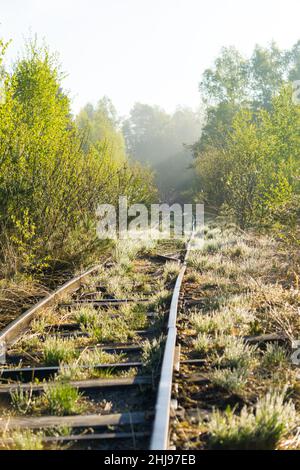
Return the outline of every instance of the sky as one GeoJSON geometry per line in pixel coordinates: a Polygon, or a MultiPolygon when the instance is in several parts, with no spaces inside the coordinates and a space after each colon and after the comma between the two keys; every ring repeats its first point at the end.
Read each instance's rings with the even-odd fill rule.
{"type": "Polygon", "coordinates": [[[266,45],[274,39],[282,49],[292,46],[300,37],[299,19],[300,15],[300,0],[11,0],[0,0],[0,37],[13,40],[7,54],[8,66],[23,52],[25,39],[36,34],[40,40],[44,39],[52,51],[58,52],[62,70],[67,74],[63,87],[69,91],[75,113],[88,102],[95,103],[104,95],[110,96],[120,116],[126,116],[135,102],[157,104],[171,112],[179,105],[186,105],[196,109],[200,103],[198,85],[204,70],[211,65],[222,47],[233,45],[249,56],[256,43],[266,45]]]}

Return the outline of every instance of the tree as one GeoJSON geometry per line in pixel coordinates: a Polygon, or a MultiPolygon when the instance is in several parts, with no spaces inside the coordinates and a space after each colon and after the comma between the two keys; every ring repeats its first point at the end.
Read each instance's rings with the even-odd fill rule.
{"type": "Polygon", "coordinates": [[[165,132],[169,122],[169,118],[168,114],[157,106],[152,106],[140,103],[136,103],[130,112],[130,117],[123,124],[123,130],[128,151],[131,156],[144,164],[149,164],[154,166],[161,161],[163,155],[168,151],[165,139],[165,132]]]}
{"type": "MultiPolygon", "coordinates": [[[[116,129],[116,118],[108,100],[100,102],[95,112],[95,118],[92,122],[96,135],[100,128],[106,136],[93,142],[87,140],[82,130],[78,128],[71,114],[70,101],[62,86],[62,75],[55,59],[46,48],[39,48],[35,42],[30,42],[27,47],[26,54],[17,61],[11,74],[7,74],[5,88],[5,99],[0,106],[0,260],[9,260],[12,274],[15,270],[40,271],[58,261],[80,260],[101,244],[96,235],[96,210],[99,203],[117,203],[119,195],[130,194],[131,199],[141,202],[140,197],[148,201],[153,195],[152,186],[146,194],[146,181],[151,181],[151,175],[130,165],[116,146],[116,141],[124,142],[116,129]]],[[[92,115],[92,109],[88,107],[86,111],[92,115]]]]}
{"type": "Polygon", "coordinates": [[[196,161],[196,169],[199,176],[199,185],[202,190],[202,198],[215,208],[225,210],[227,214],[231,214],[242,228],[253,226],[272,226],[276,218],[276,214],[291,203],[293,197],[299,190],[299,139],[300,111],[298,107],[293,104],[291,99],[292,91],[290,87],[284,87],[278,96],[273,98],[271,111],[261,110],[255,113],[248,109],[241,109],[232,121],[232,131],[227,134],[222,148],[214,147],[207,149],[196,161]]]}
{"type": "Polygon", "coordinates": [[[123,124],[123,130],[125,137],[129,154],[136,160],[151,167],[156,172],[156,179],[160,192],[161,198],[167,200],[178,199],[183,191],[190,190],[193,180],[193,173],[190,168],[192,163],[192,155],[190,149],[183,144],[191,144],[200,132],[200,116],[188,108],[180,107],[172,115],[168,114],[157,106],[151,106],[137,103],[131,111],[130,116],[123,124]]]}
{"type": "Polygon", "coordinates": [[[205,70],[202,80],[200,83],[199,88],[205,103],[211,106],[216,106],[222,103],[228,103],[234,106],[239,104],[239,105],[244,103],[247,97],[248,75],[248,66],[247,62],[237,50],[233,47],[222,48],[221,52],[214,64],[213,68],[205,70]]]}
{"type": "Polygon", "coordinates": [[[88,151],[92,145],[96,145],[105,142],[111,154],[112,160],[120,163],[126,161],[125,141],[121,130],[119,124],[116,111],[110,99],[104,96],[98,103],[96,107],[91,104],[87,104],[80,112],[76,120],[79,128],[86,133],[87,139],[85,150],[88,151]]]}
{"type": "Polygon", "coordinates": [[[270,109],[273,97],[279,92],[284,82],[287,78],[287,71],[292,57],[285,51],[281,51],[273,41],[268,49],[257,45],[256,46],[248,64],[249,72],[249,92],[253,110],[262,108],[266,109],[270,109]]]}
{"type": "Polygon", "coordinates": [[[279,49],[273,41],[269,47],[264,48],[257,45],[249,59],[244,58],[234,47],[223,48],[211,68],[204,71],[199,87],[203,101],[206,107],[206,121],[199,139],[193,146],[193,152],[196,157],[211,146],[222,147],[227,134],[232,130],[232,121],[241,108],[249,108],[256,111],[262,108],[270,110],[273,98],[279,93],[283,85],[288,80],[297,77],[300,66],[300,47],[299,42],[289,51],[279,49]]]}
{"type": "Polygon", "coordinates": [[[271,219],[270,213],[275,211],[290,199],[291,193],[299,182],[298,172],[299,126],[298,112],[291,100],[291,90],[288,84],[288,80],[297,78],[300,61],[300,42],[290,50],[280,50],[274,42],[267,48],[256,46],[250,58],[245,60],[234,48],[222,49],[212,68],[206,70],[199,87],[206,107],[206,121],[199,139],[192,147],[195,160],[194,166],[198,177],[197,184],[197,194],[218,212],[227,202],[242,226],[254,222],[260,218],[271,219]],[[237,131],[242,128],[242,133],[237,131]]]}

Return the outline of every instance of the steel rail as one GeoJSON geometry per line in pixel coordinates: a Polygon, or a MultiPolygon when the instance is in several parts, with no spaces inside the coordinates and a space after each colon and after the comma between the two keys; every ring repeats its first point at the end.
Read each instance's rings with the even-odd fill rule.
{"type": "MultiPolygon", "coordinates": [[[[186,246],[184,259],[181,263],[181,267],[173,292],[169,313],[166,341],[157,395],[154,417],[154,423],[152,428],[150,449],[155,450],[164,450],[168,448],[169,440],[169,425],[171,405],[172,382],[174,365],[177,330],[177,315],[180,291],[187,265],[187,261],[189,253],[192,247],[192,241],[195,235],[195,227],[193,227],[189,241],[186,246]]],[[[73,292],[80,288],[86,279],[99,270],[100,266],[98,265],[69,281],[36,304],[8,325],[5,329],[0,332],[0,345],[9,346],[13,345],[18,338],[28,329],[33,318],[40,314],[44,308],[54,305],[61,300],[63,294],[73,292]]],[[[23,370],[28,372],[30,367],[23,370]]]]}
{"type": "Polygon", "coordinates": [[[91,275],[100,269],[100,264],[91,268],[80,275],[67,282],[44,298],[5,327],[0,333],[0,345],[5,346],[11,345],[29,325],[34,317],[40,313],[44,308],[49,306],[59,300],[62,295],[72,292],[81,287],[82,283],[91,275]]]}
{"type": "Polygon", "coordinates": [[[176,328],[179,297],[182,283],[187,266],[188,257],[191,249],[191,245],[195,235],[195,228],[193,223],[193,228],[190,239],[186,248],[186,252],[182,267],[178,276],[173,293],[170,309],[168,326],[167,329],[167,336],[163,360],[155,410],[155,416],[151,440],[150,446],[150,450],[167,450],[169,442],[169,427],[171,404],[172,382],[173,376],[175,352],[177,332],[177,326],[176,328]]]}

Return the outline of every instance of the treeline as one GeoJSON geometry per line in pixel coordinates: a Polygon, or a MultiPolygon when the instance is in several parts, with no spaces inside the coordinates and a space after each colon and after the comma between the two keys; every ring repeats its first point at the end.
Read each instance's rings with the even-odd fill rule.
{"type": "Polygon", "coordinates": [[[201,129],[201,119],[199,114],[186,107],[178,107],[174,113],[170,114],[159,107],[140,103],[136,103],[130,112],[129,116],[123,123],[122,127],[128,153],[136,160],[154,170],[155,174],[155,181],[158,187],[161,200],[183,202],[190,199],[191,189],[195,183],[195,176],[192,168],[193,156],[189,147],[199,136],[201,129]]]}
{"type": "MultiPolygon", "coordinates": [[[[111,103],[103,99],[95,109],[88,107],[75,119],[71,113],[70,100],[62,87],[62,75],[55,59],[46,48],[39,48],[35,42],[30,42],[23,57],[16,61],[11,71],[1,71],[3,86],[0,108],[0,259],[2,275],[8,276],[19,271],[38,272],[56,264],[76,260],[80,262],[101,245],[96,236],[96,208],[99,203],[116,203],[119,195],[128,195],[130,203],[139,202],[149,203],[155,196],[152,175],[137,164],[128,163],[124,141],[119,129],[111,103]]],[[[7,44],[0,41],[0,65],[3,64],[7,44]]]]}
{"type": "Polygon", "coordinates": [[[199,140],[193,145],[194,161],[197,177],[198,199],[204,200],[209,207],[218,213],[223,213],[231,217],[243,228],[252,226],[273,228],[296,241],[300,210],[300,186],[299,173],[300,151],[300,105],[294,100],[292,81],[300,79],[300,41],[290,50],[281,51],[274,43],[268,48],[256,47],[250,59],[246,59],[234,48],[223,49],[212,68],[205,71],[200,86],[201,93],[206,106],[206,122],[199,140]]]}
{"type": "Polygon", "coordinates": [[[274,43],[268,48],[256,47],[250,59],[246,59],[234,48],[224,49],[212,68],[205,71],[200,87],[206,110],[206,119],[201,133],[201,120],[198,114],[187,108],[179,108],[171,115],[157,107],[137,103],[126,120],[121,123],[110,100],[104,97],[95,106],[88,104],[76,117],[72,116],[70,99],[62,86],[63,76],[55,59],[45,47],[41,48],[34,42],[27,44],[25,53],[8,72],[3,66],[7,44],[0,41],[0,78],[3,85],[0,97],[0,266],[2,274],[7,276],[18,271],[39,272],[60,263],[82,261],[102,246],[96,235],[96,208],[100,202],[116,204],[120,195],[127,195],[130,203],[150,203],[158,198],[151,169],[156,171],[155,181],[159,187],[161,200],[191,202],[192,198],[203,201],[210,210],[229,216],[242,227],[256,226],[276,229],[285,236],[298,240],[300,205],[299,145],[300,141],[300,106],[293,98],[292,81],[300,79],[300,42],[290,50],[282,51],[274,43]]]}

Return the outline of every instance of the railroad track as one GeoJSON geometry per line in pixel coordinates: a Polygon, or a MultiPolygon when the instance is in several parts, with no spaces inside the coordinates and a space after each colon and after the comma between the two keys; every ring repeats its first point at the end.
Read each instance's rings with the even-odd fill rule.
{"type": "Polygon", "coordinates": [[[14,445],[15,433],[19,436],[26,433],[27,439],[38,442],[43,448],[100,449],[143,449],[164,450],[169,448],[169,424],[172,407],[171,399],[173,370],[176,356],[177,311],[181,285],[185,271],[191,241],[185,246],[179,247],[171,241],[158,244],[155,254],[138,256],[131,266],[116,274],[116,266],[112,263],[95,267],[70,281],[41,301],[10,324],[0,334],[0,343],[4,352],[0,374],[0,406],[3,414],[0,419],[1,447],[8,448],[14,445]],[[116,292],[126,288],[127,297],[116,296],[116,292]]]}

